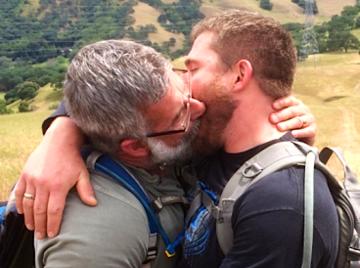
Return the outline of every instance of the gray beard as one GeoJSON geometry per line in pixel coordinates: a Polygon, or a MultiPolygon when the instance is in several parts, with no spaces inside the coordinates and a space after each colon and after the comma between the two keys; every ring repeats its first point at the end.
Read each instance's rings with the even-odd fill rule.
{"type": "Polygon", "coordinates": [[[196,121],[191,128],[182,138],[180,144],[174,147],[168,145],[162,141],[158,139],[149,139],[147,144],[152,154],[152,159],[153,163],[158,164],[162,163],[171,164],[175,162],[182,162],[187,160],[192,157],[192,142],[196,136],[199,128],[200,122],[196,121]]]}

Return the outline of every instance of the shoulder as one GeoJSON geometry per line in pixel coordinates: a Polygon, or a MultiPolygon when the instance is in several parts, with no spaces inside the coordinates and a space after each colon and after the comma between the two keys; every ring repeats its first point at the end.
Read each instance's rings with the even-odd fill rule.
{"type": "MultiPolygon", "coordinates": [[[[293,210],[294,212],[302,214],[304,190],[304,167],[289,167],[270,174],[260,180],[249,187],[246,191],[237,201],[238,205],[243,209],[247,208],[251,211],[255,211],[256,208],[263,209],[286,209],[293,210]]],[[[322,172],[315,170],[314,175],[314,180],[315,202],[316,206],[333,208],[332,196],[327,184],[327,180],[325,176],[322,172]]]]}
{"type": "Polygon", "coordinates": [[[302,195],[301,190],[302,184],[301,179],[301,171],[296,168],[287,168],[276,172],[269,174],[250,186],[239,198],[236,202],[235,206],[239,209],[252,214],[259,210],[263,211],[267,210],[288,209],[297,211],[300,209],[299,204],[302,195]]]}
{"type": "Polygon", "coordinates": [[[109,180],[93,174],[92,181],[98,202],[97,207],[88,207],[82,203],[74,191],[70,193],[66,203],[60,234],[55,238],[42,241],[36,241],[36,254],[38,259],[40,258],[42,262],[50,266],[73,267],[139,267],[146,256],[148,240],[149,236],[147,218],[140,202],[130,193],[114,181],[109,180]],[[65,259],[68,266],[64,266],[65,259]]]}

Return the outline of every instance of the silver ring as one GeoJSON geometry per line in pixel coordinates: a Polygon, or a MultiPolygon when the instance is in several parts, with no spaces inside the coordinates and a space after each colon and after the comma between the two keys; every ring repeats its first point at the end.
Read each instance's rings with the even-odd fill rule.
{"type": "Polygon", "coordinates": [[[34,200],[34,195],[29,193],[24,193],[23,197],[26,199],[33,200],[34,200]]]}
{"type": "Polygon", "coordinates": [[[296,117],[297,119],[300,123],[300,127],[298,128],[302,128],[305,124],[304,119],[303,121],[300,117],[296,117]]]}

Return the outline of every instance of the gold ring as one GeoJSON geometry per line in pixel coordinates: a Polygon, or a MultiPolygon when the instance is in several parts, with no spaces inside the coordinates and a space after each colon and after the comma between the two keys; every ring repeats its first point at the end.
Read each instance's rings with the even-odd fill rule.
{"type": "Polygon", "coordinates": [[[24,193],[23,197],[26,199],[34,200],[34,195],[29,193],[24,193]]]}

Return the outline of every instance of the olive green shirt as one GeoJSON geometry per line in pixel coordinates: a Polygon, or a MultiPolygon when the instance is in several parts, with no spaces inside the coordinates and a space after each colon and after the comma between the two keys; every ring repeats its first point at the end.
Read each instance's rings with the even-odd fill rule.
{"type": "MultiPolygon", "coordinates": [[[[142,205],[135,197],[118,183],[110,178],[106,178],[99,174],[92,173],[91,178],[98,202],[97,207],[90,207],[83,204],[80,200],[75,190],[71,191],[67,199],[60,234],[54,238],[42,240],[35,240],[36,267],[40,268],[45,267],[51,268],[56,267],[62,268],[73,267],[79,268],[112,267],[141,267],[146,258],[149,239],[149,230],[148,221],[142,205]]],[[[183,191],[177,181],[172,178],[153,176],[142,170],[131,168],[132,172],[137,179],[151,196],[183,195],[183,191]]],[[[184,218],[183,210],[181,205],[165,206],[159,213],[160,220],[164,229],[172,242],[182,229],[184,218]]],[[[164,244],[159,236],[158,241],[158,254],[156,259],[151,263],[151,267],[157,267],[166,268],[175,266],[176,257],[169,258],[164,255],[164,244]]]]}

